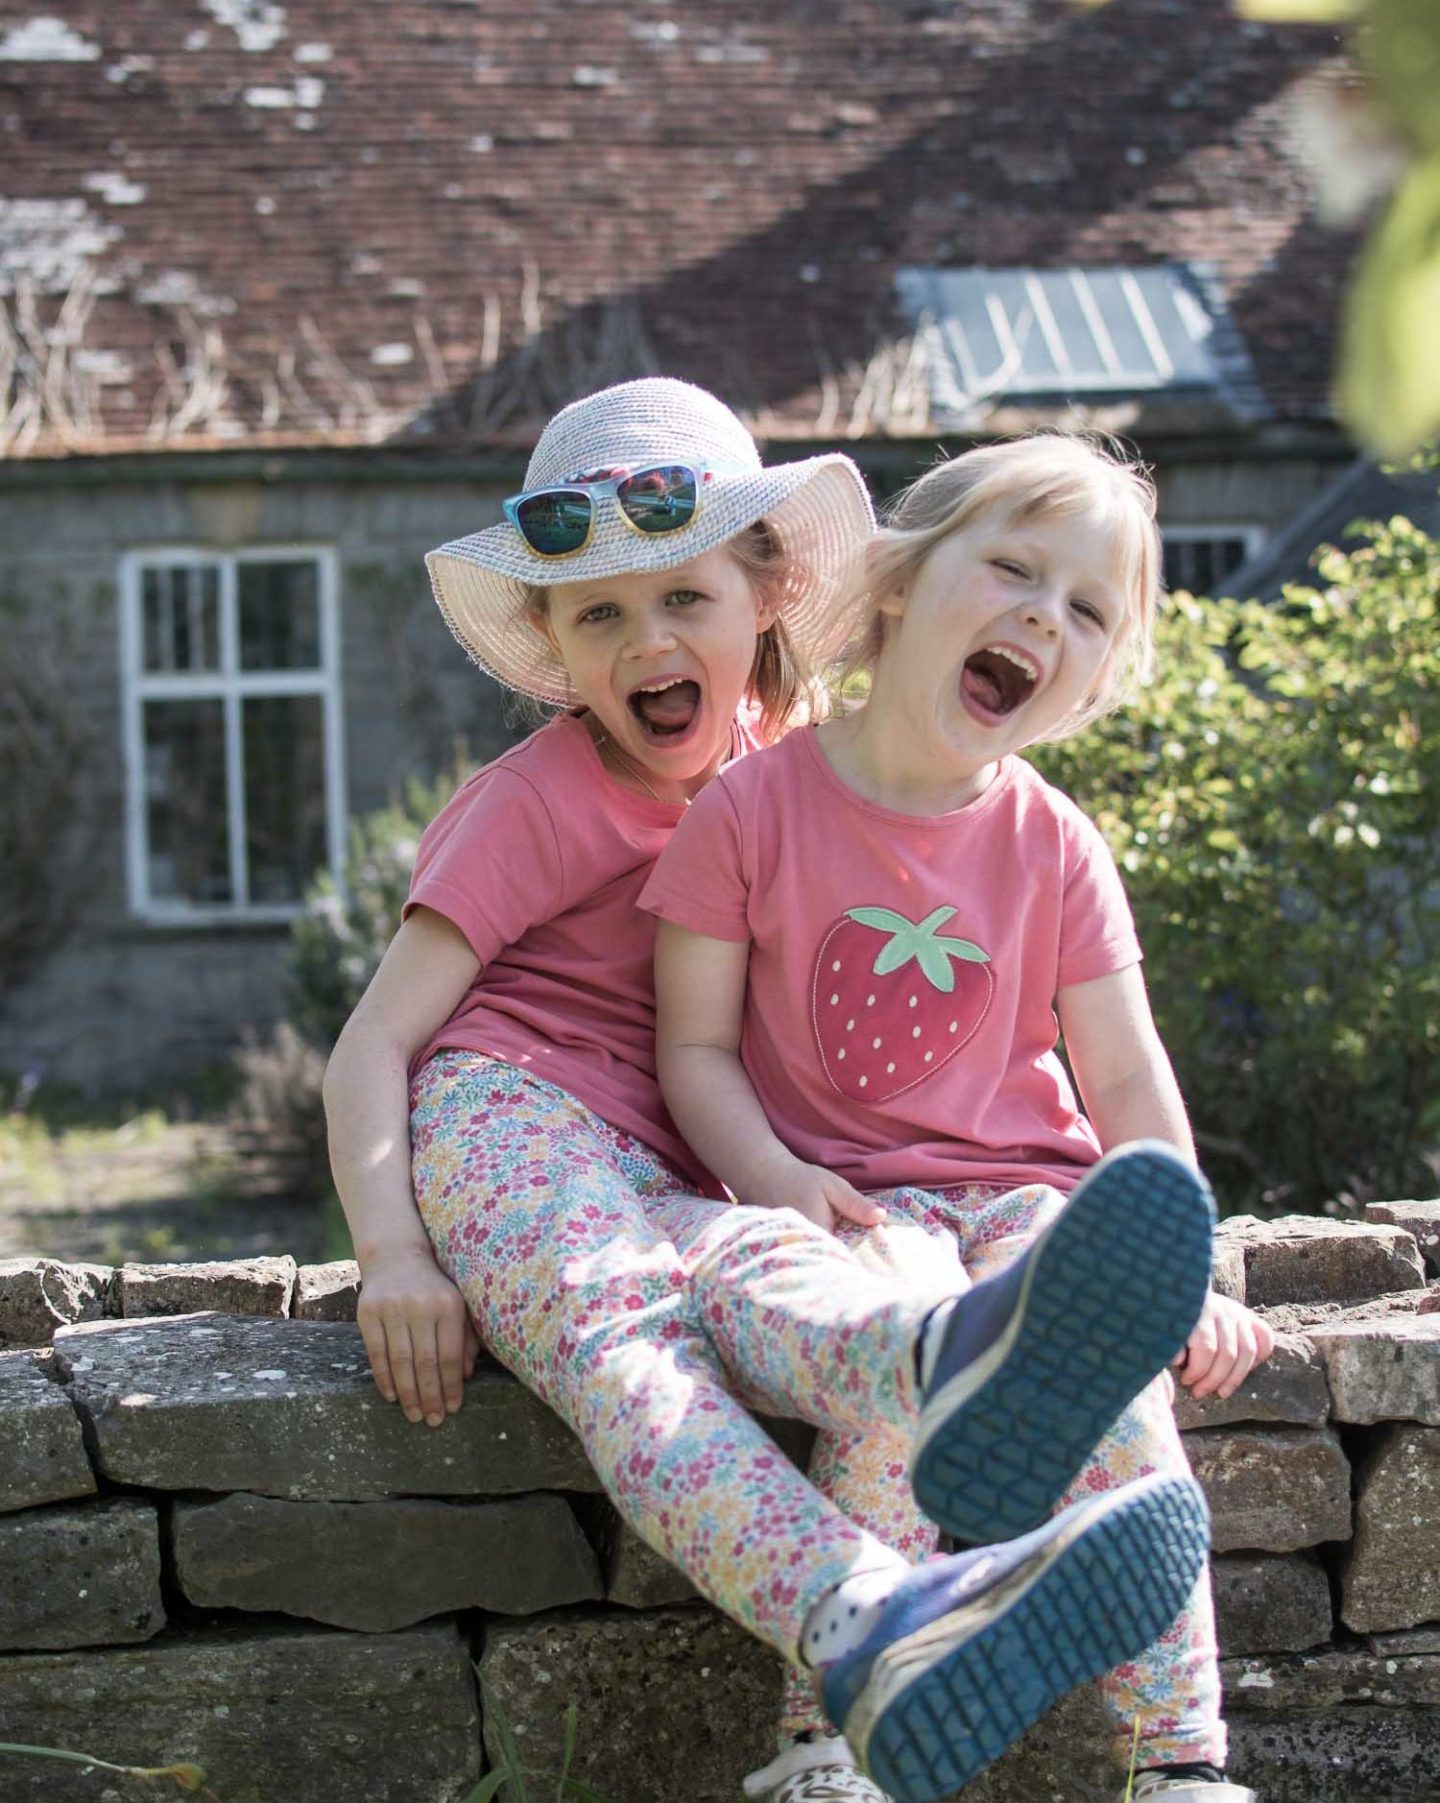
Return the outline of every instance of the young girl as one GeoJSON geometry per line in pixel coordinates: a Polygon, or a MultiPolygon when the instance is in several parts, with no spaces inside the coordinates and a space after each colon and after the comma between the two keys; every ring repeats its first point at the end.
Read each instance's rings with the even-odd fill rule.
{"type": "MultiPolygon", "coordinates": [[[[1006,1707],[983,1706],[985,1744],[1011,1739],[1054,1693],[1056,1667],[1071,1681],[1143,1646],[1177,1611],[1203,1555],[1203,1509],[1190,1483],[1156,1482],[1095,1502],[1017,1545],[913,1569],[884,1539],[911,1511],[902,1464],[891,1474],[847,1457],[881,1421],[911,1423],[921,1394],[915,1354],[934,1297],[885,1274],[882,1242],[869,1267],[786,1211],[734,1207],[676,1132],[659,1098],[653,1063],[652,921],[634,902],[691,797],[755,738],[775,739],[803,707],[806,663],[834,653],[837,594],[871,520],[859,474],[839,456],[765,469],[741,424],[711,395],[662,379],[622,385],[567,408],[546,428],[505,524],[443,548],[428,560],[442,613],[475,660],[515,689],[568,710],[464,786],[423,837],[404,923],[334,1053],[325,1085],[336,1177],[362,1268],[361,1330],[381,1393],[439,1426],[475,1357],[474,1333],[572,1426],[625,1518],[720,1606],[800,1666],[807,1633],[878,1734],[907,1750],[916,1733],[884,1692],[886,1661],[920,1658],[942,1739],[963,1737],[946,1699],[1005,1662],[1006,1707]],[[826,1496],[779,1454],[737,1397],[775,1404],[789,1401],[753,1347],[726,1368],[712,1339],[723,1312],[727,1344],[780,1319],[819,1380],[807,1416],[830,1433],[826,1496]],[[819,1247],[844,1263],[824,1297],[826,1320],[773,1304],[819,1247]],[[1103,1594],[1108,1608],[1074,1628],[1063,1657],[1039,1650],[1079,1598],[1103,1594]],[[1016,1632],[1032,1637],[1034,1653],[1009,1653],[1016,1632]]],[[[822,1728],[812,1700],[767,1788],[780,1803],[799,1803],[812,1779],[836,1777],[830,1795],[880,1800],[843,1742],[799,1738],[822,1728]]],[[[904,1798],[941,1794],[928,1744],[904,1798]]],[[[836,1208],[859,1229],[880,1221],[876,1204],[846,1195],[836,1208]]]]}
{"type": "MultiPolygon", "coordinates": [[[[641,898],[659,916],[659,1066],[664,1094],[687,1141],[742,1202],[789,1208],[849,1239],[859,1195],[932,1234],[936,1261],[958,1256],[978,1286],[953,1312],[984,1320],[996,1349],[977,1378],[970,1432],[942,1451],[926,1404],[911,1468],[916,1492],[933,1517],[964,1539],[998,1539],[1043,1510],[1105,1432],[1068,1494],[1097,1494],[1141,1472],[1187,1472],[1163,1377],[1118,1416],[1114,1373],[1134,1361],[1122,1314],[1156,1259],[1188,1260],[1188,1247],[1167,1241],[1145,1181],[1117,1187],[1101,1149],[1146,1136],[1195,1159],[1183,1105],[1149,1011],[1131,919],[1112,858],[1085,816],[1014,754],[1091,721],[1149,658],[1159,572],[1153,493],[1142,473],[1079,439],[1047,435],[974,451],[927,473],[906,494],[867,555],[869,702],[724,773],[684,820],[641,898]],[[1056,1014],[1087,1115],[1082,1115],[1056,1052],[1056,1014]]],[[[1141,1798],[1238,1803],[1252,1794],[1227,1782],[1208,1572],[1160,1642],[1104,1679],[1123,1759],[1140,1722],[1141,1798]]],[[[1197,1394],[1230,1393],[1273,1340],[1249,1311],[1211,1295],[1183,1356],[1181,1377],[1197,1394]]],[[[724,1322],[711,1322],[712,1339],[733,1363],[724,1322]]]]}

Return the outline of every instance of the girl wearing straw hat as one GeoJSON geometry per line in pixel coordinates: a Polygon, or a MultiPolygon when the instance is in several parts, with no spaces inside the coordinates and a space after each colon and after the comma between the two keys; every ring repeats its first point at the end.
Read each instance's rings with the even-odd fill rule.
{"type": "MultiPolygon", "coordinates": [[[[1022,1540],[912,1567],[924,1547],[901,1463],[872,1453],[869,1425],[915,1412],[919,1334],[937,1295],[889,1266],[882,1210],[859,1196],[849,1208],[865,1257],[786,1210],[733,1205],[677,1134],[654,1077],[653,919],[635,906],[650,869],[693,798],[723,765],[807,715],[811,670],[833,656],[846,619],[835,603],[873,519],[858,470],[838,454],[766,468],[744,426],[713,396],[674,380],[622,384],[567,407],[547,426],[504,524],[440,548],[427,559],[441,613],[477,664],[511,688],[561,709],[555,719],[465,783],[423,836],[402,926],[334,1051],[325,1085],[335,1175],[362,1269],[360,1326],[377,1385],[413,1419],[441,1425],[484,1344],[573,1427],[611,1498],[631,1525],[724,1611],[783,1654],[794,1670],[782,1756],[746,1788],[780,1803],[826,1798],[886,1803],[843,1737],[828,1734],[805,1675],[863,1636],[867,1658],[853,1659],[845,1719],[907,1736],[896,1710],[917,1663],[946,1695],[973,1688],[981,1661],[1008,1647],[1003,1736],[1012,1739],[1043,1706],[1039,1675],[1058,1612],[1075,1613],[1072,1659],[1098,1674],[1143,1645],[1175,1614],[1205,1554],[1203,1506],[1191,1487],[1162,1480],[1073,1511],[1022,1540]],[[706,1328],[711,1307],[767,1336],[784,1308],[785,1275],[824,1269],[826,1328],[787,1340],[872,1406],[822,1443],[812,1481],[785,1460],[750,1415],[706,1328]],[[1135,1565],[1121,1611],[1082,1605],[1118,1559],[1135,1565]]],[[[920,1748],[897,1798],[928,1799],[929,1752],[920,1748]]],[[[961,1714],[940,1706],[919,1739],[970,1735],[961,1714]]]]}

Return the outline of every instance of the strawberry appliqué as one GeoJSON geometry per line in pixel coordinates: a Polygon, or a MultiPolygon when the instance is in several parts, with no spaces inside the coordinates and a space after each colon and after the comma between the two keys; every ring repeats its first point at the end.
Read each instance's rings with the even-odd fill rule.
{"type": "Polygon", "coordinates": [[[940,929],[954,917],[956,908],[942,905],[917,923],[886,907],[858,907],[847,911],[827,932],[817,955],[812,987],[812,1021],[823,1068],[832,1087],[847,1098],[876,1103],[901,1093],[937,1072],[974,1036],[990,1007],[994,986],[988,953],[969,940],[940,936],[940,929]]]}

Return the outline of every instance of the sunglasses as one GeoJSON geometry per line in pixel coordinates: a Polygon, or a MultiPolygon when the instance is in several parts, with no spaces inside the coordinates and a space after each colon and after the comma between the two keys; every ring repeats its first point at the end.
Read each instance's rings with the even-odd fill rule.
{"type": "Polygon", "coordinates": [[[580,475],[568,482],[527,491],[502,501],[503,513],[535,554],[548,558],[567,558],[585,549],[594,533],[597,496],[612,496],[626,524],[643,535],[654,536],[680,530],[692,523],[699,511],[703,488],[716,472],[687,464],[667,464],[633,470],[611,469],[580,475]]]}

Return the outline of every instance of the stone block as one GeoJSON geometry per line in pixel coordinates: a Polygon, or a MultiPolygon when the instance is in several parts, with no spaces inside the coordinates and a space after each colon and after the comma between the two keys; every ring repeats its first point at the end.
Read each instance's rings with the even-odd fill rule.
{"type": "Polygon", "coordinates": [[[1440,1284],[1431,1288],[1390,1292],[1359,1303],[1321,1302],[1270,1305],[1257,1310],[1277,1334],[1311,1334],[1315,1328],[1334,1326],[1352,1322],[1374,1322],[1413,1318],[1428,1312],[1430,1305],[1440,1299],[1440,1284]]]}
{"type": "Polygon", "coordinates": [[[1216,1552],[1238,1551],[1288,1552],[1349,1537],[1351,1529],[1350,1467],[1333,1430],[1278,1426],[1205,1429],[1186,1436],[1186,1449],[1212,1511],[1212,1546],[1216,1552]]]}
{"type": "Polygon", "coordinates": [[[119,1269],[116,1280],[119,1316],[130,1319],[182,1315],[203,1311],[235,1315],[289,1316],[297,1269],[295,1259],[286,1255],[204,1263],[126,1264],[119,1269]]]}
{"type": "Polygon", "coordinates": [[[1329,1414],[1329,1394],[1324,1371],[1312,1342],[1302,1335],[1280,1336],[1270,1357],[1252,1370],[1241,1386],[1228,1400],[1213,1396],[1197,1401],[1182,1386],[1176,1385],[1175,1418],[1183,1432],[1244,1421],[1276,1422],[1312,1426],[1324,1426],[1329,1414]]]}
{"type": "MultiPolygon", "coordinates": [[[[577,1753],[572,1771],[585,1784],[622,1803],[732,1803],[740,1796],[742,1778],[772,1758],[782,1676],[779,1657],[708,1608],[697,1607],[636,1613],[618,1611],[489,1625],[480,1664],[481,1679],[500,1704],[528,1763],[543,1772],[558,1772],[563,1754],[565,1708],[572,1699],[578,1707],[577,1753]]],[[[964,1803],[1032,1803],[1062,1796],[1066,1803],[1113,1803],[1120,1783],[1112,1758],[1109,1725],[1093,1686],[1085,1686],[1062,1703],[964,1791],[964,1803]]],[[[492,1762],[500,1757],[496,1729],[487,1722],[486,1740],[492,1762]]]]}
{"type": "Polygon", "coordinates": [[[95,1493],[96,1483],[85,1447],[80,1420],[64,1391],[46,1375],[52,1355],[18,1351],[0,1354],[0,1476],[0,1511],[10,1511],[95,1493]]]}
{"type": "Polygon", "coordinates": [[[1223,1243],[1239,1243],[1244,1249],[1246,1301],[1250,1307],[1318,1301],[1358,1302],[1389,1292],[1425,1287],[1423,1264],[1413,1236],[1399,1227],[1367,1222],[1342,1222],[1314,1216],[1292,1215],[1264,1222],[1251,1216],[1235,1216],[1221,1223],[1217,1234],[1223,1243]]]}
{"type": "Polygon", "coordinates": [[[69,1265],[41,1257],[0,1259],[0,1349],[48,1344],[57,1328],[85,1320],[98,1319],[105,1313],[106,1297],[113,1275],[111,1267],[91,1264],[69,1265]]]}
{"type": "Polygon", "coordinates": [[[159,1632],[166,1620],[160,1589],[161,1567],[157,1508],[152,1502],[120,1497],[86,1505],[66,1504],[0,1517],[0,1649],[60,1649],[144,1641],[159,1632]]]}
{"type": "Polygon", "coordinates": [[[1246,1302],[1245,1257],[1243,1245],[1237,1240],[1227,1240],[1217,1234],[1214,1245],[1211,1287],[1218,1293],[1241,1303],[1246,1302]]]}
{"type": "Polygon", "coordinates": [[[1230,1709],[1228,1777],[1251,1788],[1266,1803],[1433,1803],[1440,1794],[1440,1718],[1434,1710],[1381,1708],[1360,1705],[1329,1715],[1307,1712],[1251,1714],[1230,1709]]]}
{"type": "Polygon", "coordinates": [[[541,1494],[508,1501],[475,1503],[388,1499],[364,1503],[297,1502],[239,1494],[214,1503],[176,1502],[172,1518],[175,1576],[183,1595],[195,1604],[301,1616],[339,1627],[382,1633],[448,1612],[477,1607],[498,1614],[528,1614],[602,1596],[597,1559],[563,1497],[541,1494]]]}
{"type": "Polygon", "coordinates": [[[1423,1628],[1365,1635],[1366,1648],[1372,1653],[1387,1659],[1410,1654],[1440,1654],[1440,1626],[1428,1626],[1423,1628]]]}
{"type": "Polygon", "coordinates": [[[138,1322],[94,1323],[61,1330],[55,1355],[73,1402],[91,1428],[99,1470],[112,1481],[156,1489],[253,1492],[299,1500],[358,1501],[393,1495],[448,1496],[507,1495],[539,1489],[592,1491],[600,1487],[572,1433],[508,1373],[485,1361],[466,1386],[464,1407],[437,1429],[411,1424],[375,1390],[358,1331],[352,1324],[206,1315],[138,1322]]]}
{"type": "Polygon", "coordinates": [[[323,1264],[302,1266],[298,1268],[291,1312],[295,1318],[309,1320],[355,1321],[359,1293],[359,1268],[355,1260],[340,1260],[323,1264]]]}
{"type": "Polygon", "coordinates": [[[1357,1631],[1410,1629],[1440,1619],[1440,1428],[1394,1424],[1378,1431],[1374,1445],[1359,1468],[1355,1536],[1342,1572],[1342,1619],[1357,1631]]]}
{"type": "Polygon", "coordinates": [[[1222,1654],[1229,1656],[1305,1651],[1329,1641],[1333,1628],[1331,1593],[1327,1575],[1314,1559],[1302,1553],[1286,1554],[1226,1554],[1213,1559],[1212,1570],[1218,1637],[1222,1654]]]}
{"type": "Polygon", "coordinates": [[[597,1535],[606,1600],[627,1608],[647,1609],[693,1601],[698,1593],[685,1575],[637,1535],[613,1509],[608,1511],[597,1535]]]}
{"type": "MultiPolygon", "coordinates": [[[[772,1759],[782,1680],[778,1656],[711,1609],[700,1607],[636,1613],[618,1611],[488,1624],[479,1667],[482,1682],[498,1702],[530,1766],[542,1772],[558,1773],[563,1757],[565,1711],[570,1702],[577,1704],[578,1730],[573,1776],[619,1803],[685,1799],[685,1803],[735,1803],[743,1775],[772,1759]]],[[[498,1764],[502,1753],[493,1719],[486,1717],[485,1740],[489,1762],[498,1764]]]]}
{"type": "Polygon", "coordinates": [[[1352,1322],[1314,1328],[1313,1338],[1328,1375],[1334,1419],[1351,1424],[1370,1425],[1389,1420],[1407,1420],[1440,1427],[1440,1313],[1368,1323],[1352,1322]]]}
{"type": "Polygon", "coordinates": [[[1426,1200],[1403,1200],[1369,1203],[1365,1211],[1367,1221],[1399,1227],[1413,1234],[1429,1275],[1440,1278],[1440,1199],[1426,1200]]]}
{"type": "Polygon", "coordinates": [[[1230,1736],[1229,1775],[1251,1786],[1266,1803],[1431,1803],[1440,1792],[1440,1658],[1377,1658],[1363,1653],[1347,1652],[1272,1659],[1222,1660],[1230,1736]]]}
{"type": "MultiPolygon", "coordinates": [[[[10,1740],[94,1751],[118,1763],[152,1765],[188,1759],[204,1766],[212,1794],[228,1803],[463,1803],[479,1777],[478,1712],[467,1647],[451,1622],[377,1636],[247,1624],[168,1633],[143,1647],[0,1657],[0,1719],[10,1740]]],[[[101,1803],[107,1788],[94,1772],[48,1760],[5,1760],[4,1803],[101,1803]]]]}

